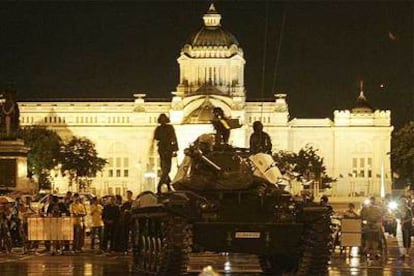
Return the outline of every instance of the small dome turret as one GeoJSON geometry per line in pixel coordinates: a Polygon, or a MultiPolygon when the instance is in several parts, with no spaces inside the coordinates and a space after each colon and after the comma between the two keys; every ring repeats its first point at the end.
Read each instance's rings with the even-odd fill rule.
{"type": "Polygon", "coordinates": [[[364,94],[363,87],[363,83],[361,80],[361,84],[360,86],[361,88],[360,93],[356,101],[356,103],[354,107],[351,110],[352,113],[371,113],[373,112],[373,108],[372,107],[368,102],[364,94]]]}

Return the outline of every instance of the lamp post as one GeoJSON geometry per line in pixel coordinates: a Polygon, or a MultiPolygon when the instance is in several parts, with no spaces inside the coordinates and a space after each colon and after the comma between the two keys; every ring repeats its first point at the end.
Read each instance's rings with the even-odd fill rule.
{"type": "MultiPolygon", "coordinates": [[[[0,106],[1,108],[6,101],[6,99],[5,99],[3,94],[0,94],[0,106]]],[[[1,114],[3,112],[0,112],[0,118],[2,120],[4,119],[2,118],[1,117],[2,117],[1,114]]],[[[1,127],[1,122],[0,125],[1,127]]],[[[1,134],[1,129],[0,132],[1,134]]]]}
{"type": "Polygon", "coordinates": [[[318,192],[317,188],[318,188],[314,178],[313,166],[311,162],[309,161],[308,165],[307,176],[308,181],[312,181],[311,182],[312,191],[311,191],[314,198],[318,198],[318,192]]]}
{"type": "Polygon", "coordinates": [[[354,175],[355,177],[354,172],[349,173],[348,175],[350,178],[350,197],[354,197],[355,195],[355,188],[354,175]]]}

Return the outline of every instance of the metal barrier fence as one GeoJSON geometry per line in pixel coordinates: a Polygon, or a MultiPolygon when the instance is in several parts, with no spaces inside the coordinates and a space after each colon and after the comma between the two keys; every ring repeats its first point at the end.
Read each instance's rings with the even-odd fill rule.
{"type": "Polygon", "coordinates": [[[343,218],[341,222],[341,228],[342,233],[341,240],[341,246],[350,246],[350,247],[354,246],[358,247],[361,246],[362,224],[362,223],[361,219],[349,218],[343,218]]]}
{"type": "Polygon", "coordinates": [[[28,220],[28,241],[73,241],[74,235],[73,218],[69,217],[29,217],[28,220]]]}

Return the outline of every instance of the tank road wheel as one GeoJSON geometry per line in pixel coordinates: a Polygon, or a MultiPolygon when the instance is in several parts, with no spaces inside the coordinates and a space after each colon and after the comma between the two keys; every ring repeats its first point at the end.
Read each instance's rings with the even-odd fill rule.
{"type": "Polygon", "coordinates": [[[303,215],[304,229],[304,233],[302,243],[302,254],[298,264],[296,275],[328,275],[328,264],[331,253],[332,233],[330,225],[331,225],[331,217],[330,219],[331,212],[328,208],[318,207],[305,207],[303,215]]]}
{"type": "Polygon", "coordinates": [[[134,234],[133,244],[134,262],[134,270],[142,275],[142,274],[155,275],[158,270],[159,266],[159,255],[161,244],[161,240],[159,228],[160,223],[156,220],[149,218],[139,218],[134,220],[133,228],[134,234]]]}
{"type": "Polygon", "coordinates": [[[161,237],[157,237],[153,239],[154,245],[154,250],[155,248],[154,255],[154,270],[157,274],[159,272],[160,268],[160,253],[162,248],[162,244],[161,237]]]}
{"type": "Polygon", "coordinates": [[[146,239],[144,235],[139,235],[136,240],[134,246],[133,252],[134,260],[134,268],[137,272],[140,271],[145,271],[146,263],[146,239]]]}
{"type": "Polygon", "coordinates": [[[280,260],[276,259],[278,258],[270,255],[260,255],[259,258],[260,265],[265,275],[282,275],[283,273],[283,269],[280,267],[279,266],[280,260]]]}
{"type": "Polygon", "coordinates": [[[191,238],[189,228],[187,223],[185,219],[180,217],[171,217],[166,221],[165,225],[164,238],[162,243],[162,247],[160,257],[160,266],[157,275],[161,276],[180,275],[184,274],[186,272],[188,260],[189,247],[191,244],[190,240],[191,238]]]}

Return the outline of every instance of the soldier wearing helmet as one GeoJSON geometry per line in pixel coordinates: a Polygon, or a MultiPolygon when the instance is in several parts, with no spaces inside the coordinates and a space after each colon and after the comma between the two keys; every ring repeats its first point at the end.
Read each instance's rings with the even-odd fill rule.
{"type": "Polygon", "coordinates": [[[213,116],[212,123],[216,132],[215,143],[218,144],[227,144],[229,139],[230,133],[231,128],[227,121],[227,119],[224,114],[223,110],[219,107],[215,107],[213,110],[213,116]]]}
{"type": "Polygon", "coordinates": [[[272,149],[272,145],[270,137],[267,133],[263,131],[263,124],[259,121],[255,121],[253,124],[253,128],[254,132],[251,134],[250,139],[250,152],[253,154],[262,153],[271,154],[272,149]]]}
{"type": "Polygon", "coordinates": [[[178,150],[178,145],[174,127],[170,124],[170,120],[166,114],[163,113],[159,115],[158,120],[159,125],[157,127],[154,132],[154,140],[157,141],[159,157],[160,157],[161,174],[159,184],[158,182],[157,192],[161,194],[161,188],[163,184],[167,184],[168,190],[172,189],[170,187],[171,180],[169,175],[171,168],[172,158],[178,150]]]}

